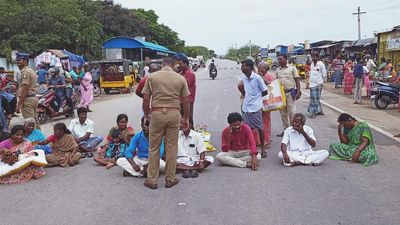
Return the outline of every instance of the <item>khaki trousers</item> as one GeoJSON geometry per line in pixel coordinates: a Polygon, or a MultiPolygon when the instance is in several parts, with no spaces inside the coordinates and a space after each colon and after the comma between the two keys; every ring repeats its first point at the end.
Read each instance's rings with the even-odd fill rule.
{"type": "MultiPolygon", "coordinates": [[[[221,152],[216,155],[216,158],[221,164],[236,167],[245,168],[248,162],[249,163],[250,163],[252,159],[252,155],[250,154],[250,150],[240,150],[242,151],[237,151],[221,152]]],[[[257,153],[257,161],[259,162],[261,159],[261,155],[257,153]]]]}
{"type": "MultiPolygon", "coordinates": [[[[126,158],[122,157],[123,158],[119,158],[116,162],[117,165],[128,172],[133,176],[138,177],[141,175],[140,172],[135,171],[132,166],[126,158]]],[[[148,164],[148,159],[146,158],[138,158],[136,155],[133,159],[134,163],[139,166],[141,171],[145,170],[144,169],[144,166],[148,164]]],[[[160,170],[161,172],[164,171],[165,167],[165,162],[161,159],[159,160],[160,166],[160,170]]]]}
{"type": "Polygon", "coordinates": [[[23,101],[21,112],[24,118],[34,118],[36,122],[36,128],[39,129],[40,129],[40,125],[38,121],[37,116],[38,101],[37,97],[27,97],[26,99],[25,97],[24,103],[23,101]]]}
{"type": "Polygon", "coordinates": [[[280,112],[283,128],[284,126],[284,130],[290,126],[292,125],[293,117],[296,111],[296,102],[293,98],[291,94],[292,93],[286,93],[286,106],[284,109],[280,110],[280,112]]]}
{"type": "Polygon", "coordinates": [[[175,178],[177,159],[177,152],[178,144],[177,146],[179,131],[180,130],[181,116],[179,110],[172,110],[165,113],[157,111],[151,112],[151,121],[149,131],[149,156],[148,171],[147,175],[149,183],[153,184],[157,184],[157,179],[158,181],[160,162],[159,164],[160,155],[159,148],[161,144],[163,137],[164,139],[164,146],[166,155],[165,180],[168,181],[173,182],[175,178]]]}

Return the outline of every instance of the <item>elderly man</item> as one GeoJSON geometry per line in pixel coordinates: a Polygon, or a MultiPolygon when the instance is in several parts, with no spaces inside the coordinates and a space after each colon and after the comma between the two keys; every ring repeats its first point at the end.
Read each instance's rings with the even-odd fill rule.
{"type": "Polygon", "coordinates": [[[143,106],[145,126],[150,119],[150,101],[151,103],[151,117],[149,141],[150,142],[148,170],[147,179],[143,185],[151,189],[156,189],[159,172],[159,148],[163,139],[165,143],[166,161],[166,182],[165,187],[170,188],[178,184],[179,180],[175,178],[177,158],[178,136],[181,123],[180,104],[181,99],[184,113],[183,130],[189,129],[189,118],[190,110],[188,97],[190,94],[187,83],[184,77],[173,71],[175,64],[175,60],[168,57],[163,59],[163,66],[161,70],[148,76],[143,92],[143,106]]]}
{"type": "Polygon", "coordinates": [[[216,158],[221,165],[224,165],[242,168],[250,168],[253,170],[257,170],[258,163],[261,159],[261,156],[257,152],[255,140],[251,128],[247,125],[242,123],[242,117],[239,113],[235,112],[229,114],[227,119],[229,126],[225,128],[222,132],[222,137],[221,150],[223,151],[217,154],[216,158]]]}
{"type": "Polygon", "coordinates": [[[310,84],[309,83],[310,91],[310,101],[308,109],[308,113],[309,113],[311,118],[312,118],[317,115],[324,115],[320,101],[323,85],[324,77],[328,76],[327,75],[327,74],[325,66],[323,62],[319,60],[319,54],[317,53],[313,53],[312,58],[312,63],[310,69],[310,80],[309,78],[310,84]]]}
{"type": "MultiPolygon", "coordinates": [[[[187,178],[191,177],[194,178],[198,176],[197,171],[201,172],[211,164],[213,163],[214,159],[212,156],[205,156],[206,149],[203,138],[202,138],[201,134],[191,129],[183,130],[179,131],[178,147],[177,170],[180,171],[184,171],[182,175],[183,178],[187,178]]],[[[193,126],[193,121],[189,120],[190,125],[193,126]]]]}
{"type": "Polygon", "coordinates": [[[281,150],[278,155],[279,158],[283,160],[283,164],[286,166],[293,166],[302,164],[309,165],[317,166],[323,162],[329,155],[329,153],[327,150],[323,150],[313,151],[312,148],[316,146],[316,139],[314,135],[313,131],[310,127],[305,125],[306,119],[303,114],[298,113],[294,115],[293,122],[293,126],[288,127],[285,131],[281,144],[281,150]]]}
{"type": "MultiPolygon", "coordinates": [[[[292,125],[292,120],[296,110],[296,103],[295,101],[301,97],[300,84],[298,72],[295,66],[288,65],[287,60],[287,55],[281,53],[278,58],[279,66],[276,71],[277,78],[279,79],[284,89],[286,97],[286,107],[280,111],[282,122],[284,129],[292,125]]],[[[279,137],[283,137],[283,132],[277,135],[279,137]]]]}
{"type": "Polygon", "coordinates": [[[36,97],[37,91],[37,75],[28,65],[29,55],[25,53],[19,53],[16,58],[18,66],[21,72],[21,76],[18,82],[19,86],[18,91],[18,101],[16,109],[16,112],[19,113],[21,112],[24,118],[35,118],[36,122],[36,128],[40,130],[40,126],[38,122],[37,117],[38,98],[36,97]]]}

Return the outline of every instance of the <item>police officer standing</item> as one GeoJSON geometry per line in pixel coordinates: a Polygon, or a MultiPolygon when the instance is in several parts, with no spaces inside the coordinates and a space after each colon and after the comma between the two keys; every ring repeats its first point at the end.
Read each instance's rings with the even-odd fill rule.
{"type": "Polygon", "coordinates": [[[183,130],[189,129],[189,121],[190,109],[188,96],[190,95],[187,83],[184,77],[173,71],[176,61],[168,57],[163,59],[163,66],[161,70],[153,73],[148,76],[143,92],[144,125],[149,126],[149,160],[147,172],[147,179],[143,185],[151,189],[156,189],[159,172],[159,162],[160,154],[159,149],[162,142],[164,140],[165,151],[166,155],[166,181],[165,188],[171,188],[180,182],[175,178],[178,143],[178,136],[181,124],[180,103],[181,98],[184,115],[183,116],[183,130]],[[150,120],[150,113],[151,115],[151,123],[150,120]]]}
{"type": "Polygon", "coordinates": [[[28,66],[29,54],[23,53],[17,53],[17,57],[16,60],[19,68],[21,72],[21,75],[18,81],[19,88],[17,93],[18,97],[18,101],[16,109],[16,113],[22,113],[24,118],[35,118],[36,122],[36,128],[40,130],[40,126],[37,119],[37,114],[38,100],[36,96],[37,90],[37,76],[35,72],[28,66]]]}

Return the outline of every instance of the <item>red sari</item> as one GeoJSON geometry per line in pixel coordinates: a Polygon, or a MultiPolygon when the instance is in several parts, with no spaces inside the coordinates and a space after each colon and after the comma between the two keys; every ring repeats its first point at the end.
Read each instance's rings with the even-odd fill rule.
{"type": "MultiPolygon", "coordinates": [[[[271,127],[271,118],[270,113],[272,112],[267,112],[263,111],[262,113],[263,119],[263,124],[264,130],[263,128],[264,134],[264,141],[265,145],[270,145],[271,135],[272,128],[271,127]]],[[[268,73],[261,77],[264,79],[264,80],[266,84],[271,83],[275,78],[274,74],[268,73]]],[[[261,144],[259,136],[258,131],[256,128],[254,131],[253,129],[254,137],[255,135],[256,144],[259,145],[261,144]]]]}
{"type": "Polygon", "coordinates": [[[353,70],[353,64],[351,63],[346,63],[344,66],[344,94],[352,94],[353,88],[354,79],[353,70]]]}

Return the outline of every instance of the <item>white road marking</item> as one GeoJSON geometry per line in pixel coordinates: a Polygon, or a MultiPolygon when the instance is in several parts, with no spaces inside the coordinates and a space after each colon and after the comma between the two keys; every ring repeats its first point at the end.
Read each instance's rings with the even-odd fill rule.
{"type": "Polygon", "coordinates": [[[216,120],[217,116],[218,113],[220,108],[220,104],[217,104],[214,110],[213,117],[212,115],[212,120],[216,120]]]}
{"type": "MultiPolygon", "coordinates": [[[[368,122],[369,127],[370,127],[376,131],[399,143],[400,143],[400,140],[399,140],[393,136],[394,135],[380,128],[369,123],[368,122]]],[[[341,113],[347,113],[347,112],[330,104],[325,102],[325,101],[320,100],[320,102],[324,105],[325,105],[333,110],[338,112],[341,113]]],[[[357,119],[357,120],[366,122],[366,121],[351,114],[351,115],[357,119]]],[[[309,97],[310,97],[310,95],[306,93],[302,93],[305,95],[309,97]]],[[[350,114],[349,112],[348,114],[350,114]]]]}

